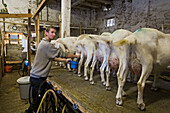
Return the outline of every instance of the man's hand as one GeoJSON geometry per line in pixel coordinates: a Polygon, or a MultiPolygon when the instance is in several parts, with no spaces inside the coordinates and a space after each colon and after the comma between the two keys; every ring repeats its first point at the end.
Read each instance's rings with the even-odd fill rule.
{"type": "Polygon", "coordinates": [[[69,62],[73,60],[69,59],[66,59],[66,63],[71,63],[69,62]]]}
{"type": "Polygon", "coordinates": [[[80,58],[81,54],[82,53],[75,54],[77,55],[77,58],[80,58]]]}

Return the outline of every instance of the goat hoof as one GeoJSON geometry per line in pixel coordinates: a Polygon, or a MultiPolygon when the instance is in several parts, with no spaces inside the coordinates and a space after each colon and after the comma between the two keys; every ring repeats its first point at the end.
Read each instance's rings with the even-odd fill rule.
{"type": "Polygon", "coordinates": [[[151,90],[155,92],[159,91],[158,90],[158,88],[156,87],[151,87],[151,90]]]}
{"type": "Polygon", "coordinates": [[[72,72],[72,70],[69,70],[69,72],[72,72]]]}
{"type": "Polygon", "coordinates": [[[81,74],[78,74],[79,77],[81,77],[81,74]]]}
{"type": "Polygon", "coordinates": [[[55,66],[58,66],[57,62],[56,64],[55,62],[55,66]]]}
{"type": "Polygon", "coordinates": [[[88,77],[85,77],[86,82],[88,79],[88,77]]]}
{"type": "Polygon", "coordinates": [[[104,82],[102,82],[102,85],[105,86],[107,84],[104,82]]]}
{"type": "Polygon", "coordinates": [[[77,71],[75,70],[72,72],[75,74],[77,74],[77,71]]]}
{"type": "Polygon", "coordinates": [[[120,99],[116,99],[116,104],[120,106],[122,106],[123,102],[122,103],[122,99],[118,98],[120,99]]]}
{"type": "Polygon", "coordinates": [[[94,81],[90,81],[90,84],[93,85],[94,85],[94,81]]]}
{"type": "Polygon", "coordinates": [[[133,81],[129,78],[128,77],[126,81],[131,83],[133,81]]]}
{"type": "Polygon", "coordinates": [[[127,95],[126,91],[125,93],[124,91],[122,94],[123,97],[126,97],[127,95]]]}
{"type": "Polygon", "coordinates": [[[110,86],[106,86],[106,90],[109,91],[111,91],[111,87],[110,86]]]}
{"type": "Polygon", "coordinates": [[[145,109],[145,105],[146,104],[142,103],[138,105],[138,108],[142,111],[146,110],[145,109]]]}

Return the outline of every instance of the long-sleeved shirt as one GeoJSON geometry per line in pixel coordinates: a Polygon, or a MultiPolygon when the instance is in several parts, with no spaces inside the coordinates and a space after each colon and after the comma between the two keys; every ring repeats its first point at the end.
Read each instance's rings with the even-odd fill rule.
{"type": "Polygon", "coordinates": [[[38,49],[37,47],[37,52],[34,60],[34,64],[32,68],[30,73],[32,74],[30,75],[42,77],[47,77],[48,73],[49,74],[51,66],[52,66],[52,61],[53,61],[55,57],[67,58],[67,53],[65,53],[60,49],[53,47],[55,46],[51,44],[47,39],[43,38],[39,44],[38,49]]]}

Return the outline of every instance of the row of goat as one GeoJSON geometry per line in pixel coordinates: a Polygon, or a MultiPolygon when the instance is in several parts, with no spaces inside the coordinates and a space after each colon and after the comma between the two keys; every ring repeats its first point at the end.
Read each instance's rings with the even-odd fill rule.
{"type": "MultiPolygon", "coordinates": [[[[121,29],[117,30],[111,34],[107,33],[106,34],[98,35],[85,34],[78,37],[59,38],[56,42],[56,47],[60,47],[63,51],[72,53],[77,52],[82,54],[79,61],[78,70],[78,76],[81,76],[81,65],[83,64],[83,60],[85,60],[84,67],[84,72],[85,80],[88,80],[87,71],[88,71],[88,67],[91,61],[90,70],[90,76],[89,80],[91,84],[94,84],[93,75],[96,63],[99,62],[101,63],[100,70],[100,74],[103,85],[106,85],[106,89],[110,91],[109,81],[110,69],[117,70],[118,88],[116,98],[116,105],[122,105],[122,96],[126,94],[123,88],[126,81],[127,76],[130,71],[134,73],[140,77],[137,83],[138,91],[137,103],[140,110],[145,110],[145,105],[143,101],[143,92],[145,85],[146,80],[153,71],[154,77],[153,87],[156,88],[156,81],[160,72],[164,70],[170,63],[170,34],[165,34],[155,29],[149,28],[143,28],[138,30],[133,33],[127,30],[121,29]],[[106,81],[104,75],[104,71],[106,68],[106,81]]],[[[69,66],[69,70],[71,70],[70,68],[69,66]]]]}

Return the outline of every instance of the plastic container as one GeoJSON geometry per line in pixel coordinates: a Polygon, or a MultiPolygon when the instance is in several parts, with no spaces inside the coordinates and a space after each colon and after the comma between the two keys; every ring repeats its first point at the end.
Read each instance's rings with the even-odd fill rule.
{"type": "Polygon", "coordinates": [[[4,69],[5,67],[5,72],[12,72],[12,66],[5,66],[4,69]]]}
{"type": "MultiPolygon", "coordinates": [[[[30,76],[24,76],[26,77],[22,77],[17,80],[18,85],[19,83],[20,97],[22,99],[28,99],[29,98],[29,94],[30,82],[30,76]]],[[[31,92],[30,94],[32,94],[31,92]]]]}
{"type": "Polygon", "coordinates": [[[24,62],[26,66],[29,66],[28,60],[25,60],[24,62]]]}
{"type": "Polygon", "coordinates": [[[71,68],[76,69],[77,69],[78,65],[78,62],[76,61],[70,61],[71,67],[71,68]]]}

